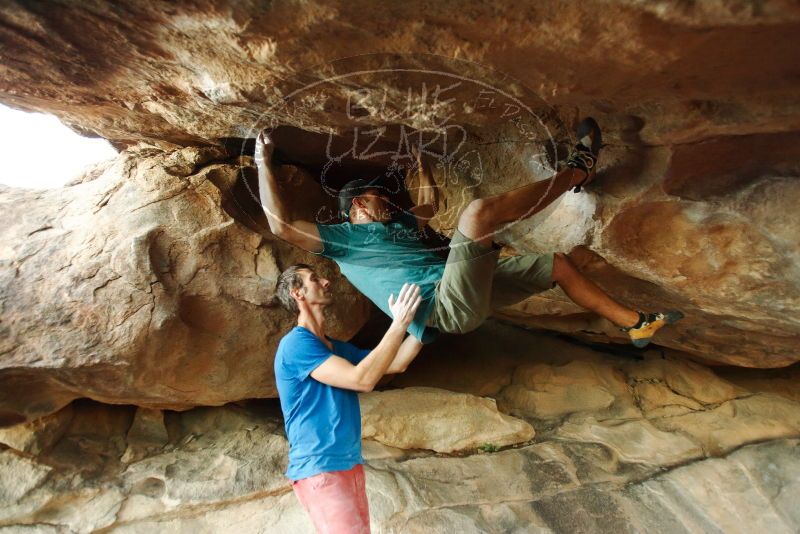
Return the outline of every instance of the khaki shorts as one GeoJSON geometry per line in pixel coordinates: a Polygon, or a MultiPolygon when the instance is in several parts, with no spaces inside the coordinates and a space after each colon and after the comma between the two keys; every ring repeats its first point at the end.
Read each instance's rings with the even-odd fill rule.
{"type": "Polygon", "coordinates": [[[533,294],[548,290],[555,285],[552,279],[554,254],[520,256],[499,258],[499,248],[495,246],[486,247],[468,238],[456,230],[450,244],[450,249],[442,279],[437,285],[433,310],[430,315],[427,324],[447,333],[465,333],[475,329],[483,323],[493,310],[520,302],[533,294]]]}

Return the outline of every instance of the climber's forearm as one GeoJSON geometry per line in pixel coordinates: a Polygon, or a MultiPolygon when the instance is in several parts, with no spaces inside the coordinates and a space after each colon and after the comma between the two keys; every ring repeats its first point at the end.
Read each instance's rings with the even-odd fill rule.
{"type": "Polygon", "coordinates": [[[279,192],[279,188],[273,166],[270,158],[265,157],[262,161],[257,162],[259,191],[259,195],[262,207],[267,218],[270,229],[272,233],[279,236],[285,232],[290,222],[288,209],[280,197],[279,192]]]}
{"type": "Polygon", "coordinates": [[[419,163],[419,193],[417,201],[418,206],[430,205],[434,213],[438,211],[439,201],[439,189],[433,177],[429,164],[424,159],[420,158],[419,163]]]}

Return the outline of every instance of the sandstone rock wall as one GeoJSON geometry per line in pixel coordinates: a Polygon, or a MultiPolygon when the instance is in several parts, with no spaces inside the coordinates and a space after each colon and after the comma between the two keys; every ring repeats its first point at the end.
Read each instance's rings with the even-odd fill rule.
{"type": "MultiPolygon", "coordinates": [[[[800,403],[781,384],[798,385],[796,374],[774,369],[752,388],[734,383],[707,368],[673,357],[654,356],[641,361],[596,352],[570,342],[490,324],[485,331],[469,335],[473,348],[425,361],[404,378],[405,384],[439,387],[407,387],[361,395],[364,419],[367,484],[373,532],[637,532],[796,532],[800,523],[796,504],[800,474],[800,403]],[[497,379],[494,394],[499,406],[524,420],[489,409],[495,400],[466,392],[478,366],[497,379]],[[478,426],[485,443],[464,444],[463,430],[478,426]],[[510,430],[531,425],[537,432],[505,442],[510,430]],[[511,338],[517,353],[505,353],[499,340],[511,338]]],[[[11,446],[0,451],[0,530],[48,532],[181,532],[188,530],[223,532],[314,532],[284,476],[288,450],[277,401],[258,401],[177,412],[108,405],[82,400],[38,422],[0,430],[0,442],[11,446]]]]}
{"type": "MultiPolygon", "coordinates": [[[[329,195],[349,174],[385,166],[402,153],[409,132],[429,134],[431,154],[440,156],[434,173],[447,194],[436,227],[446,233],[453,228],[460,210],[473,198],[503,191],[549,174],[567,146],[572,124],[580,115],[595,114],[607,131],[600,175],[587,194],[567,196],[541,216],[513,227],[500,237],[519,253],[556,249],[568,252],[588,273],[622,301],[648,310],[679,307],[688,315],[682,324],[659,335],[659,342],[706,360],[752,367],[780,367],[798,360],[800,277],[797,270],[797,138],[800,127],[800,81],[796,65],[800,9],[793,2],[605,2],[391,3],[376,9],[371,3],[334,1],[293,4],[238,1],[171,5],[143,0],[129,3],[3,3],[0,11],[0,101],[20,108],[54,113],[77,131],[105,137],[122,148],[143,140],[162,146],[241,146],[262,126],[278,126],[279,151],[286,160],[307,165],[323,183],[323,169],[336,179],[323,185],[329,195]],[[463,135],[458,155],[446,150],[443,133],[463,135]]],[[[519,323],[559,330],[590,339],[620,340],[612,325],[583,315],[556,292],[529,300],[501,315],[519,323]]],[[[190,310],[207,304],[195,298],[184,303],[188,315],[202,315],[190,310]]],[[[171,192],[171,182],[153,177],[152,187],[171,192]]],[[[257,234],[240,235],[244,241],[261,239],[257,234]]]]}
{"type": "Polygon", "coordinates": [[[293,319],[268,303],[279,269],[298,261],[310,263],[335,282],[338,300],[330,316],[331,334],[347,339],[365,323],[370,307],[330,264],[271,237],[253,191],[252,140],[259,127],[275,128],[283,187],[294,217],[315,220],[329,216],[336,188],[353,176],[400,172],[410,144],[423,143],[445,197],[433,226],[447,235],[467,202],[550,176],[563,158],[576,120],[593,114],[605,128],[599,178],[580,195],[568,194],[531,220],[511,225],[498,236],[509,254],[561,250],[610,293],[630,305],[647,309],[682,308],[687,318],[658,334],[658,345],[641,352],[607,342],[626,341],[612,325],[579,309],[556,289],[496,313],[508,322],[566,333],[571,341],[493,323],[470,335],[440,338],[389,390],[362,396],[370,505],[375,532],[754,532],[798,532],[800,426],[797,370],[709,369],[690,360],[769,368],[800,360],[798,201],[800,118],[800,6],[789,1],[644,2],[633,0],[376,3],[338,0],[294,2],[24,2],[0,2],[0,103],[55,114],[80,133],[105,137],[124,152],[59,191],[0,190],[0,427],[0,507],[0,530],[12,532],[307,532],[312,528],[283,475],[288,449],[276,400],[229,402],[276,396],[271,367],[277,341],[293,319]]]}
{"type": "MultiPolygon", "coordinates": [[[[33,191],[4,188],[0,193],[0,308],[2,315],[0,346],[0,425],[51,413],[78,397],[158,408],[184,409],[195,405],[219,405],[244,398],[276,397],[272,364],[278,339],[295,321],[289,313],[268,305],[281,269],[300,260],[317,266],[334,281],[338,298],[330,324],[333,334],[349,339],[367,318],[366,300],[326,264],[306,253],[299,253],[264,231],[264,213],[254,219],[246,213],[246,194],[236,198],[242,165],[218,149],[188,148],[172,152],[144,148],[124,153],[81,183],[59,190],[33,191]],[[228,208],[251,227],[239,223],[224,208],[228,208]]],[[[309,179],[295,169],[286,168],[282,174],[287,187],[300,192],[309,179]]]]}
{"type": "MultiPolygon", "coordinates": [[[[792,1],[754,2],[731,0],[710,3],[640,2],[495,2],[492,6],[454,1],[387,4],[376,10],[370,2],[333,1],[267,5],[248,1],[205,2],[182,6],[142,0],[125,4],[68,2],[53,5],[7,1],[2,8],[2,100],[19,106],[55,112],[76,127],[121,143],[144,139],[184,143],[243,136],[243,128],[304,82],[324,73],[328,63],[341,58],[384,52],[438,55],[472,62],[511,76],[551,103],[568,107],[591,106],[615,117],[615,130],[639,136],[648,144],[688,143],[715,135],[739,135],[799,128],[797,82],[792,61],[796,48],[800,10],[792,1]]],[[[322,105],[304,117],[283,115],[280,123],[313,126],[342,125],[342,117],[327,116],[322,105]]]]}

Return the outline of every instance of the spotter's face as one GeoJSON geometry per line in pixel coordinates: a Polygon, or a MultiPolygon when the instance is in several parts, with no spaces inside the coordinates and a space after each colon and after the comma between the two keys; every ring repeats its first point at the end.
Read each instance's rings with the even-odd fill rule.
{"type": "Polygon", "coordinates": [[[330,280],[319,276],[313,271],[305,269],[299,271],[304,284],[301,290],[304,301],[310,305],[326,305],[331,303],[333,299],[333,295],[330,280]]]}

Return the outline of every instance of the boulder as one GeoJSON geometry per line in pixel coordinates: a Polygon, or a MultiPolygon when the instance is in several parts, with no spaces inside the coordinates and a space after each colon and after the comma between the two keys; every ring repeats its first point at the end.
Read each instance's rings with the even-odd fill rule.
{"type": "Polygon", "coordinates": [[[698,443],[679,433],[662,432],[647,420],[621,421],[610,423],[594,422],[587,420],[579,422],[567,422],[559,428],[558,434],[561,438],[583,442],[600,443],[610,448],[621,461],[665,466],[683,463],[688,459],[702,457],[703,450],[698,443]]]}
{"type": "MultiPolygon", "coordinates": [[[[451,532],[454,525],[472,533],[539,529],[544,532],[675,531],[703,531],[748,532],[757,527],[785,533],[796,531],[800,521],[794,501],[800,478],[800,428],[793,431],[795,437],[781,438],[756,425],[749,435],[718,409],[703,411],[709,419],[693,421],[695,429],[714,423],[736,427],[732,433],[708,432],[698,442],[688,423],[672,429],[648,419],[597,420],[598,411],[542,427],[535,440],[494,452],[472,448],[453,453],[392,448],[366,438],[364,445],[367,488],[373,530],[385,532],[451,532]]],[[[233,524],[242,533],[269,531],[313,532],[313,527],[284,476],[288,451],[277,401],[264,400],[159,414],[81,400],[71,404],[71,427],[49,448],[35,454],[23,454],[13,449],[0,450],[0,528],[11,530],[92,532],[101,529],[133,533],[229,530],[233,524]],[[144,455],[123,461],[122,452],[141,442],[146,426],[159,446],[139,449],[144,455]]],[[[775,422],[797,420],[800,404],[754,395],[759,401],[735,406],[738,413],[746,410],[749,424],[757,417],[775,422]]],[[[440,429],[420,423],[409,430],[419,436],[427,432],[431,441],[441,441],[440,429]]],[[[414,391],[398,390],[394,400],[410,409],[414,391]]],[[[446,392],[430,389],[425,398],[447,399],[446,392]]],[[[609,366],[620,362],[604,357],[609,366]]]]}
{"type": "Polygon", "coordinates": [[[360,395],[363,437],[372,439],[393,447],[407,449],[426,449],[449,453],[483,447],[493,449],[530,441],[534,436],[534,428],[526,422],[498,412],[495,400],[436,389],[419,387],[373,392],[360,395]]]}
{"type": "Polygon", "coordinates": [[[505,411],[524,414],[530,417],[542,419],[561,417],[576,412],[607,412],[615,417],[624,417],[626,412],[637,412],[630,397],[624,375],[612,367],[588,361],[575,360],[562,365],[534,364],[521,365],[515,369],[511,384],[499,394],[500,407],[505,411]]]}
{"type": "MultiPolygon", "coordinates": [[[[758,8],[735,1],[686,6],[662,2],[651,5],[628,1],[611,5],[597,1],[569,5],[550,0],[523,6],[506,0],[489,6],[446,3],[426,12],[406,3],[369,11],[343,1],[287,6],[218,2],[206,5],[167,6],[153,1],[91,7],[73,1],[62,5],[10,4],[2,9],[3,100],[32,109],[52,111],[77,127],[123,144],[142,139],[183,143],[243,136],[254,117],[269,113],[295,89],[340,72],[327,65],[340,57],[374,70],[391,64],[388,59],[363,58],[379,49],[416,56],[411,64],[424,69],[443,59],[462,60],[462,76],[474,76],[479,64],[514,78],[510,90],[518,95],[522,86],[531,87],[551,104],[600,108],[614,115],[614,127],[649,144],[686,143],[704,137],[798,127],[797,79],[790,75],[800,9],[784,2],[758,8]],[[436,26],[444,15],[448,24],[436,26]]],[[[344,80],[276,114],[281,121],[313,129],[324,118],[337,127],[348,122],[347,113],[327,114],[334,100],[342,98],[351,87],[344,80]]],[[[442,110],[462,116],[475,113],[440,98],[442,110]]],[[[369,101],[372,111],[390,118],[391,110],[369,101]]],[[[387,91],[390,102],[406,98],[404,91],[387,91]]],[[[474,116],[473,123],[490,122],[497,114],[474,116]]]]}
{"type": "MultiPolygon", "coordinates": [[[[800,7],[790,2],[544,1],[390,3],[375,9],[340,0],[319,2],[91,3],[68,0],[56,3],[8,2],[0,6],[0,102],[20,109],[53,113],[78,133],[105,138],[123,152],[56,191],[0,188],[0,427],[0,530],[48,532],[312,532],[284,474],[288,450],[271,370],[275,347],[295,318],[271,305],[277,273],[294,262],[309,263],[334,282],[337,299],[328,319],[329,334],[346,340],[365,324],[371,305],[342,278],[333,264],[277,240],[268,232],[254,181],[252,138],[264,126],[273,129],[281,186],[293,218],[333,223],[335,191],[353,177],[398,176],[411,164],[410,146],[421,145],[443,194],[432,228],[449,236],[469,202],[547,178],[563,164],[578,118],[592,114],[604,126],[604,145],[596,179],[579,194],[567,193],[533,217],[513,222],[493,236],[509,255],[561,251],[619,302],[642,311],[681,309],[687,318],[659,332],[649,349],[636,352],[616,326],[575,306],[558,287],[494,312],[503,321],[568,336],[534,334],[492,321],[465,337],[442,336],[391,389],[363,395],[366,471],[373,530],[384,532],[760,532],[798,532],[800,405],[797,364],[800,359],[800,284],[797,206],[800,195],[800,82],[795,61],[800,44],[800,7]],[[743,369],[713,369],[696,362],[732,365],[743,369]]],[[[397,205],[410,201],[398,181],[397,205]]]]}
{"type": "MultiPolygon", "coordinates": [[[[0,192],[0,312],[2,316],[0,344],[0,424],[11,424],[51,413],[78,397],[157,408],[183,409],[198,405],[219,405],[240,399],[277,396],[272,368],[276,344],[296,319],[270,303],[280,270],[299,261],[311,264],[332,280],[337,298],[329,324],[330,334],[346,340],[360,328],[369,313],[368,303],[329,264],[277,240],[265,228],[265,220],[254,199],[243,192],[248,163],[235,158],[226,164],[227,155],[222,150],[189,148],[169,151],[146,148],[123,153],[97,177],[60,190],[38,191],[3,188],[0,192]]],[[[284,168],[287,186],[302,191],[303,175],[296,168],[284,168]]],[[[297,199],[292,208],[296,213],[317,209],[297,199]]]]}
{"type": "Polygon", "coordinates": [[[59,411],[39,418],[27,423],[18,424],[10,427],[0,428],[0,443],[22,452],[37,455],[48,449],[60,439],[68,428],[72,420],[73,414],[72,404],[69,404],[59,411]]]}
{"type": "MultiPolygon", "coordinates": [[[[735,1],[684,4],[599,1],[564,3],[553,0],[524,6],[508,1],[487,5],[446,2],[424,11],[409,3],[366,10],[343,1],[286,6],[223,1],[208,5],[167,6],[150,0],[123,6],[9,4],[0,10],[0,101],[22,109],[52,112],[78,132],[105,137],[121,148],[143,141],[162,146],[225,146],[248,155],[258,129],[273,127],[280,159],[310,168],[328,198],[350,177],[387,172],[393,175],[409,163],[409,145],[423,143],[445,197],[431,226],[448,235],[468,202],[549,176],[566,154],[574,124],[581,115],[596,115],[606,131],[599,175],[586,194],[570,194],[531,220],[514,223],[497,237],[516,252],[567,251],[588,275],[624,304],[649,311],[680,307],[688,316],[682,323],[659,333],[656,342],[708,360],[749,367],[780,367],[796,362],[800,323],[790,311],[798,308],[796,218],[800,105],[800,83],[792,70],[800,25],[800,10],[787,2],[755,7],[735,1]]],[[[498,314],[516,322],[601,341],[625,340],[612,325],[571,306],[558,291],[534,297],[498,314]]],[[[331,220],[332,213],[312,195],[305,201],[320,220],[331,220]]],[[[184,302],[188,316],[202,316],[207,302],[197,298],[184,302]]],[[[186,159],[162,163],[186,176],[186,159]]]]}
{"type": "MultiPolygon", "coordinates": [[[[171,6],[148,0],[122,5],[12,3],[0,8],[0,101],[21,109],[54,113],[78,132],[107,138],[119,148],[144,141],[159,146],[229,147],[237,154],[249,154],[258,129],[273,127],[280,159],[309,168],[328,198],[349,178],[387,172],[393,176],[409,163],[409,145],[422,144],[445,196],[432,227],[448,235],[468,202],[550,176],[567,152],[578,117],[593,114],[604,127],[604,148],[597,178],[582,194],[569,193],[533,219],[512,224],[496,237],[517,253],[561,250],[620,302],[646,311],[681,308],[687,319],[657,335],[656,342],[706,360],[748,367],[782,367],[797,361],[800,324],[794,312],[800,299],[796,217],[800,116],[800,82],[794,68],[800,25],[800,8],[788,2],[643,3],[636,1],[539,2],[445,3],[424,11],[408,3],[367,10],[342,0],[289,5],[230,2],[171,6]]],[[[520,324],[556,330],[594,341],[625,341],[613,325],[572,306],[557,289],[496,313],[520,324]]],[[[210,328],[219,321],[207,317],[239,313],[226,305],[205,313],[207,301],[195,296],[184,302],[185,316],[210,328]]],[[[180,157],[159,164],[187,177],[191,159],[180,157]]],[[[64,394],[36,413],[49,412],[72,398],[64,394]]],[[[323,202],[315,207],[318,220],[332,220],[323,202]]],[[[194,373],[202,377],[214,364],[204,361],[194,373]]],[[[146,314],[148,296],[134,305],[146,314]]],[[[242,233],[241,243],[261,237],[242,233]]],[[[172,384],[187,391],[202,386],[172,384]]],[[[269,269],[268,253],[258,268],[269,269]]],[[[57,388],[50,380],[41,389],[57,388]]]]}
{"type": "Polygon", "coordinates": [[[727,452],[744,443],[752,443],[784,437],[795,437],[800,431],[800,415],[796,412],[799,403],[775,396],[760,394],[726,402],[712,409],[663,418],[655,422],[656,426],[669,432],[679,432],[691,438],[702,446],[708,453],[716,455],[727,452]]]}

